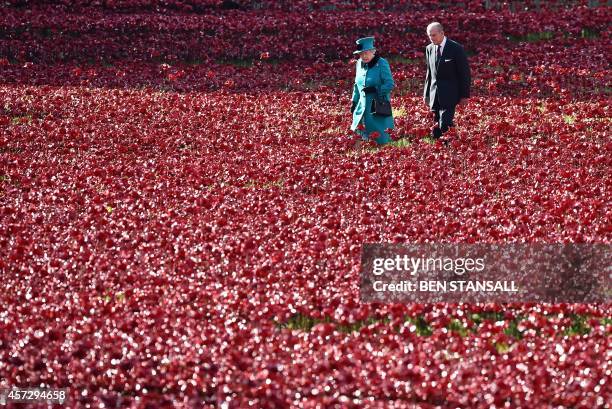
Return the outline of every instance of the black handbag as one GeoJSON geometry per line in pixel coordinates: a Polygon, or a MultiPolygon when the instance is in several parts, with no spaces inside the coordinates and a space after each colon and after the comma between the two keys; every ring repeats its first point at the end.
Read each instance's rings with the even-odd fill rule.
{"type": "Polygon", "coordinates": [[[388,117],[392,115],[392,108],[390,102],[385,99],[381,98],[373,98],[372,103],[371,112],[375,115],[388,117]]]}

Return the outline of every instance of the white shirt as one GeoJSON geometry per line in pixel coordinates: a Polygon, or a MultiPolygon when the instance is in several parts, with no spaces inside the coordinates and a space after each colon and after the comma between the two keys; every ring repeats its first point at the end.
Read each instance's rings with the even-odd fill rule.
{"type": "MultiPolygon", "coordinates": [[[[442,55],[444,47],[446,43],[446,37],[444,36],[442,41],[438,47],[439,47],[440,51],[440,55],[442,55]]],[[[437,48],[435,51],[437,52],[437,48]]]]}

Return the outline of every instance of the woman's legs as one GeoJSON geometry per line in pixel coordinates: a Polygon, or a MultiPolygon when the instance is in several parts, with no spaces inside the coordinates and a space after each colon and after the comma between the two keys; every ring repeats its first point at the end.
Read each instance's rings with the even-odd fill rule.
{"type": "Polygon", "coordinates": [[[384,132],[380,132],[380,136],[376,139],[376,143],[380,145],[382,145],[386,144],[391,141],[390,135],[387,132],[383,131],[384,132]]]}
{"type": "MultiPolygon", "coordinates": [[[[390,135],[385,131],[378,131],[370,130],[366,129],[363,130],[357,129],[355,131],[360,138],[360,143],[371,141],[369,140],[374,140],[377,145],[383,145],[389,143],[391,139],[390,135]],[[373,137],[373,134],[377,134],[376,138],[373,137]]],[[[360,123],[360,126],[363,126],[365,128],[365,120],[364,122],[365,114],[360,123]]]]}
{"type": "Polygon", "coordinates": [[[386,132],[383,125],[387,120],[375,117],[370,113],[366,112],[363,117],[362,122],[364,126],[365,130],[366,140],[374,140],[377,145],[383,145],[389,143],[391,139],[390,135],[386,132]],[[368,124],[369,126],[365,125],[368,124]]]}

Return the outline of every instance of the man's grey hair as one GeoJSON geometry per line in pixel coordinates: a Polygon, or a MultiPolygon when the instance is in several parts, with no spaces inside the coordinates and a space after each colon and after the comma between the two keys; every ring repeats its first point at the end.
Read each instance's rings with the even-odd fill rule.
{"type": "Polygon", "coordinates": [[[427,31],[428,33],[433,30],[444,32],[444,30],[442,24],[438,22],[431,22],[427,27],[427,31]]]}

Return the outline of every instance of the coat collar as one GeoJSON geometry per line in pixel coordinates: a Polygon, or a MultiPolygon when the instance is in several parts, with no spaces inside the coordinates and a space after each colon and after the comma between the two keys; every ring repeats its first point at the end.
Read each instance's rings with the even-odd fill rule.
{"type": "Polygon", "coordinates": [[[447,42],[447,38],[448,37],[444,36],[442,41],[440,45],[441,49],[442,49],[442,53],[444,52],[445,46],[447,42]]]}
{"type": "MultiPolygon", "coordinates": [[[[452,42],[454,41],[445,36],[441,45],[443,45],[443,49],[442,50],[444,54],[444,51],[450,43],[454,43],[452,42]]],[[[436,45],[432,43],[431,43],[426,47],[430,47],[430,48],[434,53],[436,50],[436,45]]]]}
{"type": "Polygon", "coordinates": [[[367,64],[368,68],[371,68],[375,66],[378,61],[381,57],[379,55],[375,55],[372,60],[368,63],[367,64]]]}
{"type": "Polygon", "coordinates": [[[362,66],[363,67],[368,66],[366,67],[371,68],[375,66],[381,57],[379,55],[375,55],[372,60],[368,63],[361,62],[362,66]]]}
{"type": "Polygon", "coordinates": [[[448,54],[447,51],[448,47],[450,43],[450,39],[449,41],[446,36],[445,36],[441,44],[442,48],[442,53],[440,58],[436,63],[436,60],[437,46],[432,43],[431,46],[431,51],[430,56],[437,71],[440,61],[441,60],[448,54]]]}

